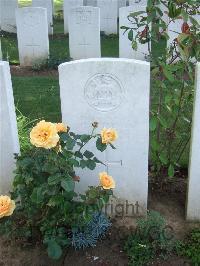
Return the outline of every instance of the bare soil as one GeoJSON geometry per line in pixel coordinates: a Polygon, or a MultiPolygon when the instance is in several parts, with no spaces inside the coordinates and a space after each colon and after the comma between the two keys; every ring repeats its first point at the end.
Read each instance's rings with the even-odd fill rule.
{"type": "MultiPolygon", "coordinates": [[[[22,247],[17,243],[11,242],[2,238],[0,240],[0,266],[28,266],[26,265],[35,266],[62,266],[60,265],[72,266],[124,266],[128,265],[128,259],[126,255],[123,251],[123,242],[135,227],[135,220],[132,218],[126,218],[113,221],[113,226],[104,239],[100,240],[95,248],[85,249],[87,250],[76,251],[71,248],[66,250],[66,252],[60,260],[55,262],[49,259],[44,248],[39,245],[22,247]]],[[[185,180],[181,178],[180,180],[175,180],[179,184],[176,191],[176,185],[173,183],[165,187],[165,189],[161,191],[154,191],[155,187],[150,185],[150,193],[148,207],[149,209],[158,211],[166,218],[167,222],[173,229],[176,238],[183,239],[188,231],[192,228],[200,225],[198,224],[190,223],[185,220],[185,199],[186,193],[185,184],[185,180]]],[[[185,266],[191,265],[186,259],[175,256],[171,256],[169,260],[165,261],[157,260],[150,265],[157,266],[185,266]]]]}
{"type": "Polygon", "coordinates": [[[58,77],[58,70],[53,69],[51,70],[43,70],[37,71],[32,69],[32,67],[21,67],[18,65],[12,65],[11,68],[11,74],[15,76],[28,77],[34,77],[38,76],[49,77],[58,77]]]}

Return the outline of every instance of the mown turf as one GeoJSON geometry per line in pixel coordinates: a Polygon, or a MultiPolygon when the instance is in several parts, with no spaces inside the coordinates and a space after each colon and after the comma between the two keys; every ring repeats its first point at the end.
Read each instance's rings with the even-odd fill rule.
{"type": "Polygon", "coordinates": [[[14,94],[15,104],[20,111],[31,119],[45,119],[52,122],[61,121],[59,86],[58,79],[54,77],[13,77],[12,78],[14,94]]]}

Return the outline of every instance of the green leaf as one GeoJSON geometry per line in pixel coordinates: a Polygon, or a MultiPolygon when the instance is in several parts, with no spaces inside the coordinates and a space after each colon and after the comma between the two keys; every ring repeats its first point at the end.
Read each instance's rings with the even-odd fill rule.
{"type": "Polygon", "coordinates": [[[61,185],[64,190],[68,192],[74,191],[74,189],[75,185],[73,180],[71,179],[64,179],[61,181],[61,185]]]}
{"type": "Polygon", "coordinates": [[[128,39],[131,41],[133,41],[133,30],[131,29],[128,33],[128,39]]]}
{"type": "Polygon", "coordinates": [[[62,250],[61,248],[56,241],[52,239],[53,240],[48,241],[48,247],[47,249],[49,257],[51,257],[51,258],[56,260],[60,258],[62,254],[62,250]]]}
{"type": "Polygon", "coordinates": [[[31,198],[32,202],[36,203],[38,204],[42,202],[44,198],[44,187],[42,187],[36,188],[38,187],[34,188],[33,193],[32,191],[31,198]]]}
{"type": "Polygon", "coordinates": [[[168,160],[165,154],[160,154],[159,157],[161,162],[166,165],[168,162],[168,160]]]}
{"type": "Polygon", "coordinates": [[[157,118],[156,117],[152,117],[150,120],[150,131],[155,131],[155,130],[157,126],[157,118]]]}
{"type": "Polygon", "coordinates": [[[94,170],[96,166],[96,165],[95,161],[91,160],[88,160],[87,162],[87,166],[90,170],[94,170]]]}
{"type": "Polygon", "coordinates": [[[80,162],[80,166],[82,169],[86,167],[87,165],[87,161],[85,160],[81,160],[80,162]]]}
{"type": "Polygon", "coordinates": [[[80,136],[80,140],[85,143],[86,142],[88,142],[90,140],[91,136],[86,134],[84,134],[80,136]]]}
{"type": "Polygon", "coordinates": [[[82,160],[83,156],[82,153],[79,151],[77,151],[74,153],[75,157],[81,158],[82,160]]]}
{"type": "Polygon", "coordinates": [[[51,185],[55,185],[59,183],[61,181],[62,177],[62,176],[59,175],[61,174],[56,174],[58,175],[53,175],[48,178],[48,184],[51,185]]]}
{"type": "Polygon", "coordinates": [[[88,159],[90,159],[95,155],[93,153],[87,150],[86,150],[83,155],[88,159]]]}
{"type": "Polygon", "coordinates": [[[96,142],[96,146],[99,151],[103,152],[107,147],[107,145],[102,143],[102,139],[100,138],[98,138],[96,142]]]}
{"type": "Polygon", "coordinates": [[[69,159],[68,162],[75,167],[79,167],[79,162],[75,159],[69,159]]]}
{"type": "Polygon", "coordinates": [[[175,170],[173,165],[171,163],[168,169],[168,173],[169,177],[174,177],[175,170]]]}

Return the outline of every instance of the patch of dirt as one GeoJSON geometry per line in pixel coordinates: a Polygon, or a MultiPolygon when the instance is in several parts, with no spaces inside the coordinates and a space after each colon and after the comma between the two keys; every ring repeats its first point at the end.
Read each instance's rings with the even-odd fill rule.
{"type": "MultiPolygon", "coordinates": [[[[131,231],[135,229],[135,220],[132,218],[125,218],[120,220],[115,220],[111,229],[105,238],[98,242],[96,247],[80,251],[76,251],[71,248],[66,250],[65,254],[59,261],[55,262],[49,259],[44,248],[40,246],[32,247],[21,247],[16,243],[0,239],[0,266],[59,266],[63,265],[70,266],[128,266],[128,259],[126,255],[123,251],[123,245],[124,241],[131,232],[131,231]]],[[[148,206],[149,210],[154,210],[160,212],[165,217],[167,222],[173,229],[175,237],[179,239],[183,239],[187,233],[192,228],[196,226],[200,226],[200,224],[189,223],[185,219],[185,201],[186,191],[184,183],[185,182],[184,178],[178,188],[182,187],[181,191],[174,191],[174,185],[168,186],[166,191],[152,191],[152,187],[150,186],[151,194],[150,192],[148,206]]],[[[170,259],[165,261],[159,260],[154,261],[151,265],[156,266],[187,266],[191,265],[187,260],[175,256],[171,256],[170,259]]]]}
{"type": "Polygon", "coordinates": [[[58,70],[45,70],[35,71],[30,67],[22,67],[18,65],[12,65],[11,68],[11,74],[15,76],[22,76],[20,77],[27,76],[32,77],[41,76],[54,77],[58,77],[58,70]]]}

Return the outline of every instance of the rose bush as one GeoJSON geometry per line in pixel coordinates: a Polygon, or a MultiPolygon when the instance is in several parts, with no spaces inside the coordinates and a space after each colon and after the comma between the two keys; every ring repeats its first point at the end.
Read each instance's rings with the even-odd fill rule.
{"type": "Polygon", "coordinates": [[[93,143],[95,139],[97,150],[102,152],[109,146],[114,149],[113,143],[116,139],[117,133],[115,129],[103,129],[100,135],[96,133],[98,124],[93,122],[91,134],[78,135],[72,132],[69,127],[61,123],[56,124],[42,120],[30,131],[30,141],[33,145],[32,149],[29,149],[17,157],[17,166],[15,178],[13,184],[12,200],[6,196],[0,196],[0,231],[11,237],[18,238],[35,242],[42,241],[47,247],[48,253],[51,258],[58,259],[62,254],[62,249],[72,244],[72,233],[82,231],[87,227],[91,220],[94,219],[94,214],[99,213],[108,200],[113,193],[111,189],[115,188],[115,183],[112,177],[105,172],[99,174],[100,181],[98,186],[89,186],[85,194],[79,194],[75,192],[75,184],[81,181],[81,176],[76,176],[76,168],[94,170],[97,164],[102,164],[104,169],[104,163],[97,159],[93,153],[87,149],[87,144],[92,140],[93,143]],[[16,210],[11,217],[4,217],[12,214],[16,203],[16,210]]]}

